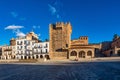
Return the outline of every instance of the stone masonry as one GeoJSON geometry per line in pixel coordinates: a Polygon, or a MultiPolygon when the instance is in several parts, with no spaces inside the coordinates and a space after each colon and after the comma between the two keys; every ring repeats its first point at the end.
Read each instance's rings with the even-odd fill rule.
{"type": "Polygon", "coordinates": [[[67,50],[70,46],[71,40],[71,36],[72,28],[70,23],[68,23],[64,24],[63,22],[59,22],[55,24],[51,24],[49,25],[50,27],[49,31],[50,29],[50,54],[49,52],[50,58],[55,59],[53,58],[62,59],[67,58],[68,51],[67,50]]]}

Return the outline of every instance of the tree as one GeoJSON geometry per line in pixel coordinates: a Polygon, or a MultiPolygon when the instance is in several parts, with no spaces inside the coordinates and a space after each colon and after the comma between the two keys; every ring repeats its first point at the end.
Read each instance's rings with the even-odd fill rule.
{"type": "Polygon", "coordinates": [[[114,40],[115,40],[120,37],[119,36],[118,34],[114,34],[113,39],[114,40]]]}

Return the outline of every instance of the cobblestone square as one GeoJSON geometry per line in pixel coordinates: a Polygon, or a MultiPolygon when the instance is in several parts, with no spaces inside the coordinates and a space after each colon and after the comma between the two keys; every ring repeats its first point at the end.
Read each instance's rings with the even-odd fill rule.
{"type": "Polygon", "coordinates": [[[73,62],[65,63],[67,62],[57,63],[49,63],[51,62],[45,63],[39,63],[23,64],[17,64],[19,63],[11,64],[0,64],[0,80],[120,80],[120,61],[110,61],[108,62],[73,62]]]}

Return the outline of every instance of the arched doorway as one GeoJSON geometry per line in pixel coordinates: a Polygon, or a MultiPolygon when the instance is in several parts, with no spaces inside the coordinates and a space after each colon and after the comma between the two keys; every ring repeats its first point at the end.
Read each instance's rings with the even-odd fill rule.
{"type": "Polygon", "coordinates": [[[21,59],[23,59],[23,56],[21,56],[21,59]]]}
{"type": "Polygon", "coordinates": [[[28,55],[28,59],[31,59],[30,55],[29,57],[28,55]]]}
{"type": "Polygon", "coordinates": [[[77,52],[76,51],[72,51],[70,54],[70,56],[76,56],[77,58],[77,52]]]}
{"type": "Polygon", "coordinates": [[[32,55],[32,59],[35,59],[34,55],[33,57],[32,55]]]}
{"type": "Polygon", "coordinates": [[[48,61],[50,59],[49,56],[50,55],[45,55],[45,57],[48,61]]]}
{"type": "Polygon", "coordinates": [[[79,54],[79,58],[85,58],[85,51],[80,51],[79,54]]]}
{"type": "Polygon", "coordinates": [[[27,59],[27,56],[25,56],[24,59],[27,59]]]}
{"type": "Polygon", "coordinates": [[[92,57],[92,51],[88,51],[87,54],[88,57],[92,57]]]}
{"type": "Polygon", "coordinates": [[[71,51],[73,52],[70,52],[69,58],[73,60],[77,58],[77,52],[75,51],[71,51]]]}
{"type": "Polygon", "coordinates": [[[41,60],[43,57],[43,55],[40,55],[41,60]]]}
{"type": "Polygon", "coordinates": [[[120,56],[120,50],[118,50],[117,53],[118,56],[120,56]]]}

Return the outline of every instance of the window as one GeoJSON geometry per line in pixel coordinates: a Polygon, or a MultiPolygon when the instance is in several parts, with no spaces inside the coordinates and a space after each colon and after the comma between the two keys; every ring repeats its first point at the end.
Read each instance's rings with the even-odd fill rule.
{"type": "Polygon", "coordinates": [[[27,53],[28,54],[29,54],[28,50],[27,53]]]}
{"type": "Polygon", "coordinates": [[[47,47],[48,47],[47,43],[46,46],[47,47]]]}
{"type": "Polygon", "coordinates": [[[41,52],[42,54],[42,49],[41,52]]]}
{"type": "Polygon", "coordinates": [[[22,45],[22,41],[21,40],[20,45],[22,45]]]}
{"type": "Polygon", "coordinates": [[[25,49],[27,49],[27,46],[24,46],[25,49]]]}
{"type": "Polygon", "coordinates": [[[66,44],[66,47],[68,47],[68,44],[66,44]]]}
{"type": "Polygon", "coordinates": [[[24,41],[24,45],[25,44],[28,42],[24,41]]]}
{"type": "Polygon", "coordinates": [[[46,48],[46,53],[48,53],[48,50],[46,48]]]}
{"type": "Polygon", "coordinates": [[[19,41],[17,41],[17,45],[19,45],[19,41]]]}
{"type": "Polygon", "coordinates": [[[23,48],[21,45],[21,50],[23,48]]]}

